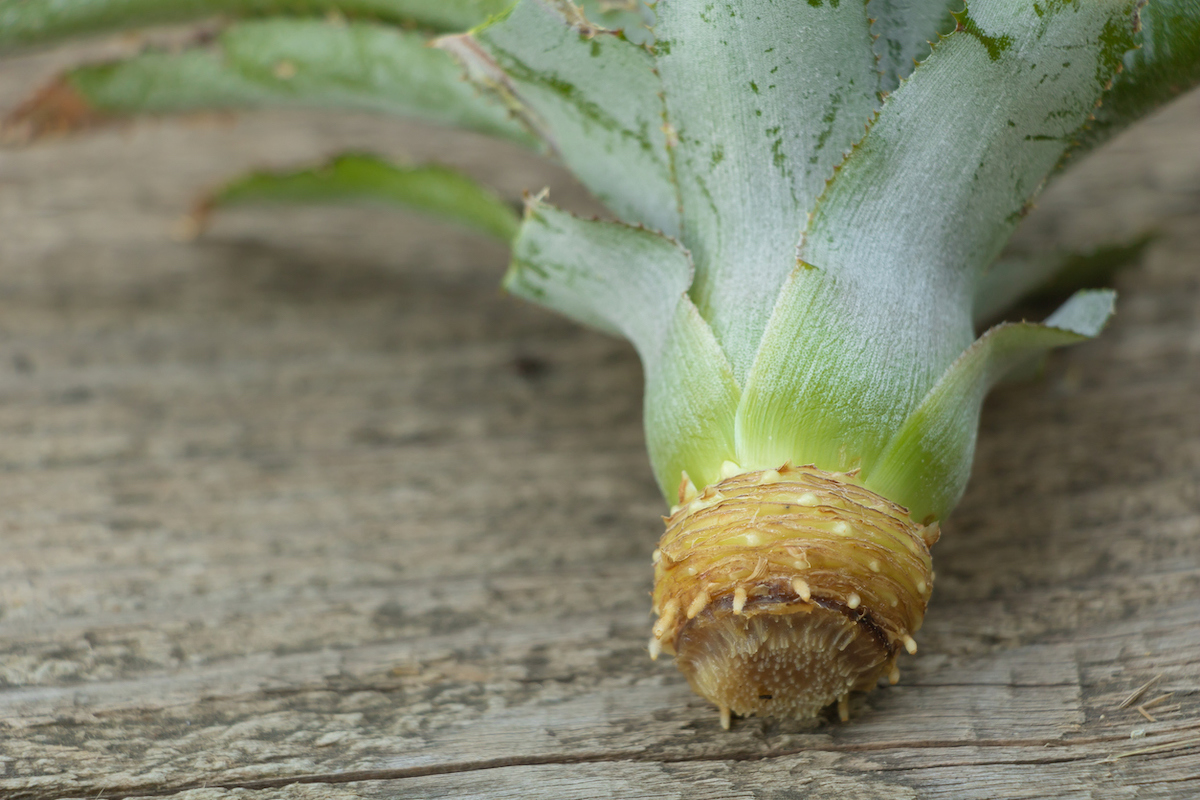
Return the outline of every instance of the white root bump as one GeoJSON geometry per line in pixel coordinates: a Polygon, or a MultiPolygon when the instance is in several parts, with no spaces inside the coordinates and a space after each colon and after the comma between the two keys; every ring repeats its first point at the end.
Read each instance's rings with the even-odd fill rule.
{"type": "Polygon", "coordinates": [[[729,730],[731,726],[731,712],[729,707],[725,705],[719,705],[720,722],[721,726],[724,730],[729,730]]]}
{"type": "Polygon", "coordinates": [[[837,705],[839,719],[843,722],[848,722],[850,717],[849,710],[849,695],[845,694],[838,698],[837,705]]]}
{"type": "Polygon", "coordinates": [[[735,476],[743,472],[741,466],[732,461],[727,460],[722,463],[720,470],[720,475],[722,479],[727,479],[735,476]]]}
{"type": "Polygon", "coordinates": [[[673,624],[680,609],[680,603],[678,599],[672,599],[665,607],[660,617],[653,627],[653,633],[656,639],[660,639],[673,624]]]}
{"type": "Polygon", "coordinates": [[[733,611],[735,615],[741,615],[748,599],[746,589],[742,587],[738,587],[734,592],[733,607],[733,611]]]}
{"type": "Polygon", "coordinates": [[[652,636],[648,643],[648,649],[651,660],[656,661],[661,654],[662,650],[662,645],[658,638],[652,636]]]}
{"type": "Polygon", "coordinates": [[[811,601],[811,590],[807,582],[803,578],[797,577],[792,580],[793,589],[801,600],[807,602],[811,601]]]}
{"type": "Polygon", "coordinates": [[[847,598],[847,606],[853,610],[858,608],[861,603],[861,597],[857,593],[851,592],[847,598]]]}
{"type": "Polygon", "coordinates": [[[811,507],[818,505],[819,501],[816,495],[811,492],[806,492],[797,497],[796,503],[802,506],[811,507]]]}
{"type": "Polygon", "coordinates": [[[693,600],[690,604],[686,612],[687,619],[692,619],[704,610],[708,605],[711,599],[706,591],[701,591],[693,600]]]}
{"type": "Polygon", "coordinates": [[[914,655],[917,653],[918,647],[916,642],[911,635],[905,634],[902,639],[905,649],[910,655],[914,655]]]}
{"type": "Polygon", "coordinates": [[[888,674],[888,679],[889,685],[896,685],[900,679],[900,671],[897,665],[893,661],[893,663],[888,674]]]}

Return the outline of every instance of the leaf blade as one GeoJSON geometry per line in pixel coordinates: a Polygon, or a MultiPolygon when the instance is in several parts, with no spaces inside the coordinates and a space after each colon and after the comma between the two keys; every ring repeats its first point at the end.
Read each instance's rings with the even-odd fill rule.
{"type": "Polygon", "coordinates": [[[157,24],[189,22],[215,16],[254,17],[277,15],[319,15],[336,12],[351,18],[375,20],[392,24],[450,31],[467,29],[504,10],[512,0],[24,0],[16,3],[0,3],[0,53],[52,43],[74,37],[157,24]]]}
{"type": "Polygon", "coordinates": [[[1084,124],[1132,44],[1132,0],[1093,0],[1087,3],[1056,2],[1040,13],[1032,6],[1002,0],[979,1],[961,16],[960,30],[945,39],[906,84],[889,97],[867,136],[847,159],[817,205],[801,246],[804,260],[821,268],[881,275],[886,271],[906,275],[922,270],[974,275],[995,258],[1033,195],[1084,124]]]}
{"type": "Polygon", "coordinates": [[[850,274],[837,274],[801,263],[785,283],[763,335],[761,348],[746,379],[737,415],[737,445],[739,462],[748,468],[774,468],[788,461],[839,473],[867,467],[878,454],[940,373],[970,342],[973,335],[969,313],[969,298],[953,295],[963,287],[911,284],[907,294],[881,298],[870,279],[850,274]]]}
{"type": "Polygon", "coordinates": [[[648,373],[657,370],[663,344],[676,304],[692,280],[692,266],[688,253],[671,240],[653,231],[614,222],[581,219],[537,200],[530,203],[514,245],[512,263],[504,285],[511,293],[553,309],[591,327],[630,339],[639,353],[648,373]]]}
{"type": "Polygon", "coordinates": [[[686,292],[694,273],[689,256],[678,244],[655,232],[614,222],[583,220],[537,201],[531,204],[513,248],[513,261],[504,286],[516,295],[548,307],[599,330],[632,340],[645,369],[645,423],[648,448],[656,479],[671,504],[684,472],[701,487],[717,481],[722,463],[733,458],[733,420],[740,391],[724,353],[686,292]]]}
{"type": "Polygon", "coordinates": [[[675,310],[660,361],[661,368],[647,375],[645,395],[645,424],[648,453],[658,483],[669,505],[678,502],[677,492],[683,480],[690,480],[700,490],[719,482],[724,461],[737,461],[735,433],[736,413],[741,393],[733,368],[711,329],[687,294],[682,294],[675,310]]]}
{"type": "Polygon", "coordinates": [[[942,519],[957,502],[969,478],[983,399],[995,383],[1023,362],[1053,348],[1081,342],[1097,336],[1113,312],[1115,293],[1106,290],[1078,292],[1043,323],[1004,323],[989,330],[954,362],[894,437],[874,468],[864,473],[865,486],[906,506],[915,520],[942,519]]]}
{"type": "Polygon", "coordinates": [[[438,46],[453,54],[466,67],[469,77],[482,88],[499,93],[590,190],[621,219],[647,225],[672,237],[678,230],[677,202],[661,120],[660,84],[649,52],[611,32],[590,25],[572,4],[559,0],[522,0],[506,15],[469,34],[439,39],[438,46]]]}
{"type": "MultiPolygon", "coordinates": [[[[142,113],[174,113],[219,109],[240,109],[276,105],[348,109],[393,114],[469,129],[532,146],[536,141],[501,108],[480,97],[460,79],[460,69],[448,55],[426,46],[425,37],[370,23],[334,23],[312,20],[277,19],[239,23],[222,32],[213,46],[199,46],[177,53],[149,52],[121,61],[72,69],[58,85],[71,89],[76,103],[97,114],[116,117],[142,113]]],[[[31,101],[7,122],[11,129],[29,122],[35,135],[43,127],[54,127],[53,113],[31,101]]]]}
{"type": "Polygon", "coordinates": [[[874,45],[881,72],[881,89],[886,92],[894,91],[913,71],[914,62],[924,60],[932,51],[931,43],[956,29],[951,10],[961,6],[960,0],[868,0],[868,13],[874,20],[871,27],[872,33],[877,35],[874,45]]]}
{"type": "Polygon", "coordinates": [[[512,208],[493,192],[460,173],[439,165],[399,166],[370,155],[343,154],[315,168],[278,172],[256,172],[230,182],[212,193],[201,205],[203,216],[220,209],[251,205],[364,202],[399,207],[429,214],[491,236],[505,243],[511,242],[519,226],[519,218],[512,208]]]}
{"type": "Polygon", "coordinates": [[[887,100],[867,135],[841,167],[812,213],[800,257],[815,269],[798,272],[779,298],[745,387],[738,418],[738,446],[758,460],[787,458],[829,469],[869,469],[940,376],[974,339],[971,310],[978,277],[1006,240],[1026,203],[1084,122],[1132,39],[1128,26],[1134,4],[1120,0],[1055,3],[1043,18],[1031,5],[979,0],[959,31],[947,38],[887,100]]]}
{"type": "Polygon", "coordinates": [[[1080,136],[1078,141],[1064,158],[1075,158],[1112,137],[1132,123],[1200,83],[1200,5],[1192,0],[1152,0],[1140,10],[1140,29],[1136,37],[1141,47],[1125,54],[1122,71],[1114,78],[1112,86],[1095,112],[1095,119],[1080,136]]]}
{"type": "Polygon", "coordinates": [[[667,119],[678,142],[673,148],[675,172],[680,185],[683,216],[682,240],[697,264],[697,280],[690,294],[730,358],[740,381],[751,365],[776,294],[795,265],[795,248],[807,212],[846,151],[860,137],[878,102],[878,79],[864,4],[852,2],[773,2],[766,0],[702,3],[662,0],[657,4],[656,57],[667,103],[667,119]]]}

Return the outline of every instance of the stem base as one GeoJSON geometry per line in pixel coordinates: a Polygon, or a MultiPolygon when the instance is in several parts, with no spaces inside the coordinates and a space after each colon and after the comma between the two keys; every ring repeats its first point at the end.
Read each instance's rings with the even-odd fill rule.
{"type": "Polygon", "coordinates": [[[719,706],[725,724],[731,714],[810,718],[830,703],[845,700],[851,690],[871,689],[882,675],[894,676],[899,649],[916,650],[912,634],[920,627],[933,582],[929,548],[938,536],[937,525],[921,526],[909,519],[907,510],[862,487],[855,473],[839,474],[786,465],[780,469],[745,473],[728,478],[697,496],[685,497],[670,518],[656,557],[654,608],[658,615],[650,650],[673,653],[693,689],[719,706]]]}

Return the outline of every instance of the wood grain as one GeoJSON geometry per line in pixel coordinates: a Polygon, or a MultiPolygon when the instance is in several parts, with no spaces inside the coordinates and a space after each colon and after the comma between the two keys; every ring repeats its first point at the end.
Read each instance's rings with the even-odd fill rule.
{"type": "MultiPolygon", "coordinates": [[[[647,660],[650,561],[663,511],[646,462],[640,424],[640,369],[630,348],[500,294],[504,250],[433,223],[378,210],[236,211],[196,243],[172,241],[172,227],[196,191],[246,167],[292,163],[348,148],[453,163],[512,196],[549,184],[554,200],[586,210],[588,202],[560,171],[480,139],[367,118],[267,112],[232,121],[164,121],[0,154],[0,797],[16,800],[166,796],[189,800],[379,798],[1181,798],[1200,794],[1200,93],[1190,95],[1056,184],[1020,234],[1025,245],[1087,248],[1156,227],[1162,232],[1139,265],[1119,277],[1120,314],[1100,341],[1053,357],[1041,382],[1002,390],[988,403],[972,487],[935,551],[937,587],[916,657],[902,660],[902,683],[855,699],[850,724],[737,721],[728,734],[669,664],[647,660]],[[1150,696],[1172,695],[1147,712],[1117,708],[1133,689],[1157,677],[1150,696]]],[[[0,106],[11,107],[29,85],[78,52],[26,57],[0,65],[0,106]]]]}

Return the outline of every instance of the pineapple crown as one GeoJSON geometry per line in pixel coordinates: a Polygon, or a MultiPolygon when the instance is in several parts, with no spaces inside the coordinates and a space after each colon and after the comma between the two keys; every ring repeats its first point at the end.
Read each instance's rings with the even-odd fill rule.
{"type": "Polygon", "coordinates": [[[562,161],[611,212],[613,219],[581,219],[534,197],[520,221],[494,193],[443,167],[391,165],[368,156],[344,156],[318,170],[249,176],[212,195],[202,210],[242,202],[367,198],[431,211],[510,241],[514,258],[505,283],[512,292],[632,341],[645,365],[646,434],[656,477],[668,499],[682,482],[702,487],[735,470],[771,469],[790,462],[849,474],[926,522],[946,515],[966,486],[982,398],[1000,378],[1050,349],[1095,336],[1113,311],[1113,293],[1083,290],[1042,323],[1002,323],[975,338],[977,325],[1053,274],[1058,262],[996,261],[1001,249],[1041,187],[1075,158],[1200,79],[1200,7],[1190,0],[956,0],[660,0],[654,4],[552,0],[289,0],[178,4],[100,0],[29,0],[0,8],[0,50],[37,45],[80,33],[221,14],[241,19],[180,49],[142,52],[122,61],[76,68],[31,99],[6,124],[10,138],[80,127],[133,113],[287,104],[399,113],[504,138],[562,161]]]}

